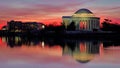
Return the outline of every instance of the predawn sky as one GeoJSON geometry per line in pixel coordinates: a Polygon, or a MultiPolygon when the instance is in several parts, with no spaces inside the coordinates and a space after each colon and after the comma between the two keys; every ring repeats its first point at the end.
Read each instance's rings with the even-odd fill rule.
{"type": "Polygon", "coordinates": [[[94,15],[101,18],[101,20],[102,22],[104,18],[108,18],[112,20],[115,23],[120,23],[120,0],[0,0],[0,24],[1,26],[5,24],[6,24],[7,21],[13,20],[22,21],[24,22],[29,21],[34,22],[32,21],[38,22],[42,22],[46,24],[60,24],[61,21],[62,23],[62,16],[66,16],[65,15],[69,16],[76,12],[78,10],[82,8],[86,8],[90,10],[94,13],[94,15]]]}

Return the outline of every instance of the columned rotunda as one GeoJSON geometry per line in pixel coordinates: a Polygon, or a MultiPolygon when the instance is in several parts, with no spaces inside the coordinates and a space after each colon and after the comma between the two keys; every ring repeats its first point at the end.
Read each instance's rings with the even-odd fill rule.
{"type": "Polygon", "coordinates": [[[100,21],[100,18],[99,17],[95,17],[94,15],[90,10],[86,9],[82,8],[84,9],[80,9],[77,11],[71,16],[64,16],[62,17],[63,21],[63,25],[64,24],[66,29],[69,27],[67,26],[71,24],[71,22],[74,22],[75,26],[75,30],[80,30],[93,31],[95,29],[99,29],[100,27],[100,23],[99,25],[100,21]]]}

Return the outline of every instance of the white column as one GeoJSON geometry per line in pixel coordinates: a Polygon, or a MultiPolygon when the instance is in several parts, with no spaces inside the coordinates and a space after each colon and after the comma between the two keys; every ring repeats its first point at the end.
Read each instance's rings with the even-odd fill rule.
{"type": "Polygon", "coordinates": [[[92,19],[90,22],[90,29],[89,30],[93,29],[92,28],[92,19]]]}
{"type": "Polygon", "coordinates": [[[81,29],[79,28],[80,22],[78,19],[75,23],[76,27],[76,31],[77,30],[81,29]]]}
{"type": "Polygon", "coordinates": [[[85,20],[85,28],[87,31],[87,20],[85,20]]]}
{"type": "Polygon", "coordinates": [[[80,31],[80,27],[81,25],[80,26],[81,21],[80,19],[79,24],[79,29],[80,31]]]}
{"type": "Polygon", "coordinates": [[[94,28],[96,28],[96,21],[94,19],[94,28]]]}
{"type": "Polygon", "coordinates": [[[88,31],[90,27],[90,21],[91,23],[90,19],[88,25],[88,31]]]}
{"type": "Polygon", "coordinates": [[[95,28],[95,24],[93,19],[93,22],[92,27],[93,25],[92,30],[95,28]]]}
{"type": "Polygon", "coordinates": [[[77,22],[78,21],[73,21],[75,22],[75,30],[77,30],[77,25],[78,27],[77,22]]]}
{"type": "Polygon", "coordinates": [[[88,30],[88,26],[89,20],[87,20],[86,25],[86,30],[88,30]]]}
{"type": "Polygon", "coordinates": [[[96,28],[95,27],[95,23],[93,19],[93,28],[92,29],[96,28]]]}
{"type": "Polygon", "coordinates": [[[90,29],[90,25],[91,21],[90,19],[88,25],[87,23],[88,27],[88,31],[90,29]]]}
{"type": "Polygon", "coordinates": [[[97,28],[100,29],[100,26],[98,18],[96,21],[97,21],[97,28]]]}
{"type": "Polygon", "coordinates": [[[85,30],[85,20],[83,20],[83,30],[85,30]]]}
{"type": "Polygon", "coordinates": [[[98,23],[96,19],[95,22],[95,28],[98,29],[98,27],[97,23],[98,23]]]}

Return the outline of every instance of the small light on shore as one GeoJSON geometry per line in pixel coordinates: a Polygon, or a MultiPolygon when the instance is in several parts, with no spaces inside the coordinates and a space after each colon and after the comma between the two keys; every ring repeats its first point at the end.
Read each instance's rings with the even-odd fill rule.
{"type": "Polygon", "coordinates": [[[45,44],[44,41],[42,41],[42,47],[43,49],[45,44]]]}
{"type": "Polygon", "coordinates": [[[42,25],[42,29],[46,28],[44,27],[46,26],[42,25]]]}

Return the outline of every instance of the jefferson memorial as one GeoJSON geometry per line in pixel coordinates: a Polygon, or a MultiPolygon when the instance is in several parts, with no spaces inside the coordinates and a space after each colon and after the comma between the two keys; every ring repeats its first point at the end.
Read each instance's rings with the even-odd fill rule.
{"type": "Polygon", "coordinates": [[[96,30],[100,29],[100,18],[99,17],[95,17],[94,15],[90,10],[83,8],[84,9],[80,9],[77,11],[71,16],[64,16],[62,17],[63,21],[63,25],[64,23],[66,30],[68,28],[68,24],[69,26],[73,21],[75,25],[75,30],[79,30],[92,31],[95,29],[98,29],[96,30]]]}

